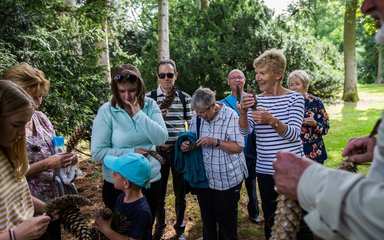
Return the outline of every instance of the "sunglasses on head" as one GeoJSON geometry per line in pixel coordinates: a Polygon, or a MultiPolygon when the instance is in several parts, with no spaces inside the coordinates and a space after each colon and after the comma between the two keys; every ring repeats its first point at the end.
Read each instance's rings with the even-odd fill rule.
{"type": "Polygon", "coordinates": [[[160,79],[164,79],[167,75],[167,78],[172,78],[176,75],[173,73],[166,73],[168,74],[163,73],[159,73],[158,76],[160,79]]]}
{"type": "Polygon", "coordinates": [[[115,81],[122,82],[124,81],[125,82],[127,81],[133,83],[137,81],[138,80],[137,76],[133,75],[124,76],[120,75],[116,75],[114,78],[115,81]]]}

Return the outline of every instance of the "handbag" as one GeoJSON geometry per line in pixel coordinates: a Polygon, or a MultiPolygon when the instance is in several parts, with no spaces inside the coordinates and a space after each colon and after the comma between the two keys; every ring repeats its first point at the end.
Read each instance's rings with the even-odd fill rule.
{"type": "Polygon", "coordinates": [[[76,166],[72,166],[65,168],[55,169],[55,173],[54,175],[55,181],[58,187],[60,197],[61,196],[62,196],[74,194],[78,194],[77,188],[73,182],[77,176],[82,176],[83,174],[81,170],[76,166]]]}

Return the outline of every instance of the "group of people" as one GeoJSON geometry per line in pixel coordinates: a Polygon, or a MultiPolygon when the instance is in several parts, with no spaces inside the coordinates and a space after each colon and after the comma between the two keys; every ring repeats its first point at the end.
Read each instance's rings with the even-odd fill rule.
{"type": "MultiPolygon", "coordinates": [[[[221,101],[217,101],[212,89],[200,87],[192,96],[178,89],[169,107],[159,109],[159,104],[169,97],[173,90],[178,74],[175,62],[168,60],[160,61],[157,68],[158,88],[147,93],[140,71],[131,64],[120,65],[114,69],[111,83],[112,97],[108,102],[101,106],[93,123],[91,143],[91,152],[94,159],[101,162],[104,180],[102,194],[105,206],[125,215],[132,226],[123,235],[111,229],[111,222],[100,218],[95,221],[95,226],[110,239],[161,239],[165,226],[165,199],[169,175],[172,171],[176,216],[174,227],[178,239],[186,239],[184,217],[186,206],[185,196],[188,191],[197,195],[203,226],[203,240],[237,239],[238,204],[242,182],[245,180],[249,200],[248,211],[250,221],[260,223],[256,186],[257,179],[265,222],[264,227],[265,238],[269,239],[276,209],[276,198],[279,192],[299,201],[305,215],[297,239],[313,239],[313,233],[326,239],[377,239],[384,234],[384,229],[380,223],[383,216],[380,205],[384,185],[382,180],[384,132],[384,124],[380,124],[378,140],[372,136],[352,139],[342,153],[355,162],[374,161],[367,177],[325,168],[321,165],[327,157],[321,136],[327,133],[329,126],[328,116],[320,99],[308,93],[309,75],[300,69],[288,75],[288,88],[283,87],[286,62],[283,52],[270,48],[254,60],[256,78],[261,94],[256,95],[244,92],[245,74],[236,68],[228,73],[228,84],[232,93],[221,101]],[[164,164],[160,163],[153,151],[158,152],[165,160],[164,164]],[[179,142],[178,136],[188,137],[179,142]],[[180,158],[191,162],[179,163],[180,158]],[[366,209],[355,208],[362,204],[366,209]]],[[[61,239],[60,222],[45,214],[45,201],[57,197],[59,193],[53,179],[54,169],[77,164],[76,152],[55,154],[51,141],[55,135],[54,128],[44,113],[37,111],[43,97],[48,93],[49,83],[41,71],[25,63],[20,63],[8,69],[0,83],[0,122],[2,134],[0,141],[0,165],[2,176],[0,180],[0,239],[61,239]]],[[[384,2],[377,0],[365,0],[362,6],[362,12],[372,14],[379,26],[384,19],[384,2]]]]}

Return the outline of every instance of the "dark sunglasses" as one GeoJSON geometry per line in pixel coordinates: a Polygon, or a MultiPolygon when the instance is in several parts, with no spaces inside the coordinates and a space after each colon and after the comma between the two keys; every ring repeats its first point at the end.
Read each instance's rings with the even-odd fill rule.
{"type": "Polygon", "coordinates": [[[125,81],[123,82],[129,81],[127,82],[135,83],[138,79],[138,77],[134,75],[123,76],[121,75],[116,75],[114,78],[115,81],[121,82],[125,81]]]}
{"type": "Polygon", "coordinates": [[[159,73],[158,76],[160,79],[164,79],[167,75],[167,78],[172,78],[176,75],[173,73],[166,73],[168,74],[163,73],[159,73]]]}

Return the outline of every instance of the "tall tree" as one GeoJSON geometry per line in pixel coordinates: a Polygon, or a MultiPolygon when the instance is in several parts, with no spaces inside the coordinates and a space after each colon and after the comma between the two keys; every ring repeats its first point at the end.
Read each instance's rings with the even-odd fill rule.
{"type": "Polygon", "coordinates": [[[158,9],[158,60],[168,59],[170,58],[169,43],[169,35],[168,14],[168,0],[159,0],[158,9]]]}
{"type": "Polygon", "coordinates": [[[356,13],[358,2],[358,0],[346,0],[346,8],[344,20],[344,66],[345,72],[344,83],[344,87],[342,99],[348,102],[356,102],[360,99],[358,98],[357,85],[357,69],[356,50],[355,46],[356,28],[356,13]]]}
{"type": "Polygon", "coordinates": [[[377,75],[375,83],[379,84],[383,84],[384,83],[383,70],[383,51],[381,46],[377,46],[378,64],[377,69],[378,67],[377,74],[377,75]]]}
{"type": "Polygon", "coordinates": [[[201,9],[203,10],[207,9],[209,4],[208,0],[201,0],[201,9]]]}

